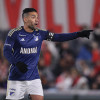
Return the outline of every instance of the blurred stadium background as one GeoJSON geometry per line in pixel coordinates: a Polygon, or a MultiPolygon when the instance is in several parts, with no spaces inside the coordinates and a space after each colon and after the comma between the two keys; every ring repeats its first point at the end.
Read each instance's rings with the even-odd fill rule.
{"type": "MultiPolygon", "coordinates": [[[[61,43],[56,43],[45,41],[43,42],[41,52],[40,58],[38,66],[39,69],[44,91],[45,96],[45,100],[99,100],[100,98],[100,0],[0,0],[0,100],[5,100],[6,88],[8,72],[9,72],[9,64],[3,55],[3,47],[8,31],[12,28],[18,27],[23,25],[21,14],[23,9],[28,7],[32,7],[38,10],[40,22],[39,27],[43,29],[47,29],[51,31],[59,34],[60,33],[66,33],[78,31],[86,29],[93,29],[95,30],[93,34],[91,35],[89,40],[84,38],[85,39],[81,38],[75,40],[61,43]]],[[[27,94],[25,99],[22,100],[27,100],[27,94]]]]}

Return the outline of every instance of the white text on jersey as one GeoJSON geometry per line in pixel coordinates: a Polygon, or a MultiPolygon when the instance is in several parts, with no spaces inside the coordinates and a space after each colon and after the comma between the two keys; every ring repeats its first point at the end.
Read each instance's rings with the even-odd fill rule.
{"type": "Polygon", "coordinates": [[[25,48],[21,47],[20,52],[22,54],[30,54],[37,53],[37,47],[31,48],[25,48]]]}

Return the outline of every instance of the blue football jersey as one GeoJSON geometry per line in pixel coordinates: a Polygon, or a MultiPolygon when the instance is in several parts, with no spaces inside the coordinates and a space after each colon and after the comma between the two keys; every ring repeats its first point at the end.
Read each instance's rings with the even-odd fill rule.
{"type": "MultiPolygon", "coordinates": [[[[79,37],[77,33],[78,32],[70,33],[65,34],[67,33],[57,34],[51,33],[51,32],[38,29],[35,30],[31,33],[25,31],[23,27],[18,27],[20,28],[15,28],[10,31],[9,32],[4,45],[4,55],[11,64],[9,72],[9,76],[8,79],[11,80],[31,80],[40,78],[39,76],[37,64],[38,64],[40,52],[42,41],[45,40],[60,42],[71,40],[75,39],[79,37]],[[28,70],[26,73],[22,73],[18,68],[16,65],[17,62],[24,62],[28,67],[27,66],[28,70]]],[[[22,67],[24,67],[23,65],[22,67]]]]}

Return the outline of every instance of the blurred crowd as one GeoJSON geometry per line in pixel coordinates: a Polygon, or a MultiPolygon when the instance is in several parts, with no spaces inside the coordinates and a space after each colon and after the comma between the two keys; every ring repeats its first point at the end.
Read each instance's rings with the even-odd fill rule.
{"type": "Polygon", "coordinates": [[[3,55],[3,47],[4,43],[0,40],[0,88],[4,88],[4,90],[7,86],[7,79],[8,73],[9,63],[8,62],[3,55]]]}
{"type": "MultiPolygon", "coordinates": [[[[94,32],[90,35],[90,39],[82,38],[80,38],[73,40],[65,42],[55,42],[45,41],[43,42],[41,50],[39,63],[38,64],[39,72],[42,82],[44,90],[45,89],[51,90],[52,89],[65,91],[75,89],[97,90],[100,89],[100,23],[98,23],[95,25],[94,32]]],[[[3,47],[5,39],[8,31],[4,33],[3,33],[0,31],[0,88],[5,88],[6,90],[6,85],[9,69],[9,64],[8,62],[3,55],[3,47]],[[6,34],[6,35],[1,35],[2,34],[6,34]]],[[[80,28],[79,32],[80,30],[91,29],[86,25],[84,25],[80,28]]]]}

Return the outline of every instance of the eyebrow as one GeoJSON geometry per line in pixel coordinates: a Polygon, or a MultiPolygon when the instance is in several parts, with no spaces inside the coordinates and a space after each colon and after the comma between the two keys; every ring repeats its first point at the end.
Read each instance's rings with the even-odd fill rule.
{"type": "MultiPolygon", "coordinates": [[[[30,15],[35,17],[36,17],[36,15],[30,15]]],[[[37,17],[38,17],[39,16],[37,16],[37,17]]]]}
{"type": "Polygon", "coordinates": [[[30,15],[33,16],[37,16],[35,15],[30,15]]]}

